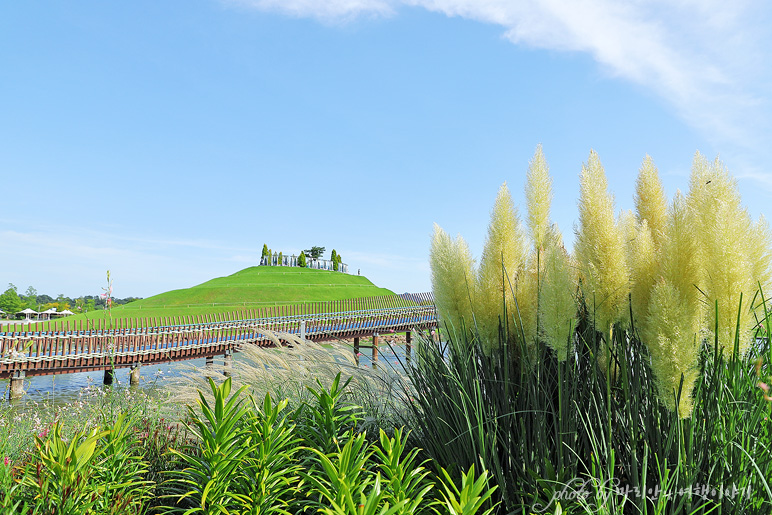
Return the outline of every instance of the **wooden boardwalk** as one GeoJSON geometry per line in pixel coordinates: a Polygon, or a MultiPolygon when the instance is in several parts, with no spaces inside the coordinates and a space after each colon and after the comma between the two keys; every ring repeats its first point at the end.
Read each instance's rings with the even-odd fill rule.
{"type": "Polygon", "coordinates": [[[0,379],[11,379],[12,383],[25,377],[113,369],[223,355],[227,356],[247,344],[266,346],[275,345],[276,334],[285,333],[316,341],[328,341],[354,338],[356,350],[361,337],[376,336],[374,344],[377,348],[377,334],[405,332],[428,329],[437,325],[435,308],[432,293],[422,293],[315,303],[301,305],[244,310],[240,312],[192,317],[168,317],[148,319],[116,319],[111,329],[105,318],[95,323],[72,325],[66,321],[50,322],[42,330],[30,331],[23,325],[0,326],[0,379]]]}

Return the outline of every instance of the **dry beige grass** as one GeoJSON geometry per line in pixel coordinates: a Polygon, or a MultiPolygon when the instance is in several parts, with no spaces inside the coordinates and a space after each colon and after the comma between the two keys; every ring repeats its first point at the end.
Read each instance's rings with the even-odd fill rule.
{"type": "Polygon", "coordinates": [[[322,345],[287,333],[275,332],[267,335],[276,343],[283,341],[289,344],[270,348],[246,345],[234,359],[232,367],[226,367],[220,362],[207,367],[190,366],[172,383],[173,402],[180,404],[196,405],[199,390],[210,400],[208,381],[210,377],[216,382],[224,381],[226,372],[230,374],[234,391],[244,385],[248,386],[247,392],[258,399],[269,393],[276,399],[289,399],[292,407],[312,397],[306,387],[317,387],[317,378],[326,388],[339,372],[343,381],[351,378],[346,400],[365,408],[370,417],[387,417],[392,415],[400,408],[408,380],[401,366],[385,359],[381,359],[377,369],[365,364],[358,366],[351,346],[343,342],[322,345]]]}

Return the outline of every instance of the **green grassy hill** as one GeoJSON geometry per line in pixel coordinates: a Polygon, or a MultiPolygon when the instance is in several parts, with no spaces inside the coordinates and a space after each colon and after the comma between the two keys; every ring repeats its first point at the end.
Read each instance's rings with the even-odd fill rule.
{"type": "MultiPolygon", "coordinates": [[[[390,290],[377,287],[365,277],[330,271],[283,267],[250,267],[225,277],[216,278],[194,287],[167,292],[112,308],[112,319],[146,319],[144,323],[151,324],[153,318],[198,316],[219,313],[228,313],[272,306],[280,306],[366,297],[395,295],[390,290]]],[[[55,321],[57,326],[68,323],[70,327],[77,327],[87,320],[105,324],[107,315],[103,309],[55,321]]],[[[48,322],[38,322],[26,326],[25,330],[49,330],[53,324],[48,322]]]]}
{"type": "Polygon", "coordinates": [[[183,307],[216,303],[236,306],[274,304],[287,304],[303,302],[337,300],[369,296],[392,295],[391,291],[376,286],[365,277],[350,275],[338,272],[290,267],[250,267],[229,276],[217,278],[191,288],[171,291],[145,299],[133,302],[124,307],[128,310],[178,306],[183,307]]]}
{"type": "MultiPolygon", "coordinates": [[[[113,308],[112,312],[113,318],[162,317],[196,315],[239,311],[244,309],[375,296],[394,295],[390,290],[377,287],[365,277],[330,271],[284,267],[250,267],[225,277],[216,278],[190,288],[174,290],[113,308]]],[[[104,311],[98,311],[66,318],[74,322],[84,319],[104,318],[104,311]]]]}

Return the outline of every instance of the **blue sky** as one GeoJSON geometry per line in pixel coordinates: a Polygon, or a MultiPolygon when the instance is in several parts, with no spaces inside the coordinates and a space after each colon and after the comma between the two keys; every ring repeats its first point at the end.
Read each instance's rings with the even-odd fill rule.
{"type": "Polygon", "coordinates": [[[503,0],[198,0],[137,2],[3,2],[0,7],[0,282],[70,296],[101,293],[106,270],[112,270],[116,297],[146,296],[194,285],[257,263],[263,243],[290,254],[317,244],[338,251],[352,269],[397,292],[430,290],[428,248],[434,221],[452,234],[461,233],[479,258],[493,201],[499,186],[506,180],[523,212],[524,175],[537,144],[542,143],[554,182],[553,217],[570,243],[577,214],[578,175],[592,148],[600,153],[618,209],[631,209],[635,175],[646,153],[654,158],[669,196],[686,187],[694,151],[720,158],[738,179],[743,198],[754,217],[768,212],[772,195],[772,12],[767,2],[661,1],[621,3],[605,0],[507,2],[503,0]]]}

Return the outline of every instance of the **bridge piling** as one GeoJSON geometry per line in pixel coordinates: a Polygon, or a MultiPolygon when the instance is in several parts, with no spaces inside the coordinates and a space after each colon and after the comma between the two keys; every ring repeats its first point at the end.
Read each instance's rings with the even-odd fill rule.
{"type": "Polygon", "coordinates": [[[210,368],[213,366],[214,362],[214,357],[212,356],[207,356],[205,359],[205,364],[206,368],[210,368]]]}
{"type": "Polygon", "coordinates": [[[224,363],[225,369],[222,373],[227,377],[231,376],[231,372],[233,361],[232,350],[227,350],[224,356],[224,363]]]}
{"type": "Polygon", "coordinates": [[[136,364],[130,368],[129,380],[130,386],[135,386],[139,385],[140,379],[140,364],[136,364]]]}
{"type": "Polygon", "coordinates": [[[354,337],[354,353],[356,365],[359,366],[360,346],[360,338],[358,337],[354,337]]]}
{"type": "Polygon", "coordinates": [[[14,400],[22,397],[24,392],[23,389],[23,383],[25,376],[25,371],[17,371],[10,379],[9,400],[14,400]]]}
{"type": "Polygon", "coordinates": [[[406,350],[405,348],[406,356],[406,361],[410,363],[411,357],[411,348],[412,332],[410,331],[406,331],[405,336],[406,334],[406,350]]]}
{"type": "Polygon", "coordinates": [[[373,334],[372,341],[372,367],[377,369],[378,363],[378,343],[379,335],[377,332],[373,334]]]}
{"type": "Polygon", "coordinates": [[[113,376],[113,370],[111,369],[106,369],[104,372],[103,384],[106,385],[112,385],[114,377],[113,376]]]}

